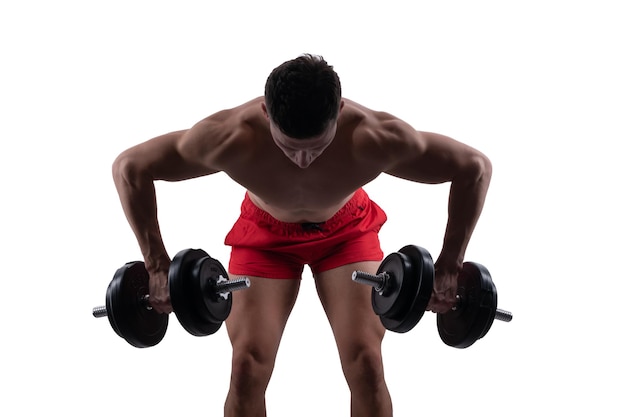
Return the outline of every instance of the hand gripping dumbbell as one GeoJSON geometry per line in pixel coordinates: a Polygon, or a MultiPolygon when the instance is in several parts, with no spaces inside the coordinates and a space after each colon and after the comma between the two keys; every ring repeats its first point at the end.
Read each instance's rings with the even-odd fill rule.
{"type": "MultiPolygon", "coordinates": [[[[432,294],[435,276],[434,263],[429,252],[423,248],[411,244],[389,255],[383,260],[375,275],[360,271],[353,271],[352,279],[356,282],[372,286],[372,306],[385,328],[398,333],[408,332],[418,323],[425,311],[432,294]]],[[[495,319],[508,322],[512,320],[512,313],[497,308],[497,291],[489,272],[483,265],[466,261],[458,278],[457,302],[450,312],[437,314],[437,324],[439,335],[445,344],[458,348],[467,348],[486,335],[495,319]]]]}
{"type": "MultiPolygon", "coordinates": [[[[168,274],[168,281],[172,306],[178,320],[185,330],[196,336],[206,336],[217,332],[230,313],[232,302],[231,292],[250,287],[250,282],[248,278],[229,280],[228,275],[221,263],[200,249],[187,249],[180,252],[173,258],[168,274]]],[[[149,276],[142,261],[128,263],[117,270],[107,289],[106,296],[106,305],[93,308],[93,315],[98,318],[106,316],[115,332],[133,346],[140,348],[155,346],[164,338],[168,324],[168,315],[159,313],[152,309],[149,300],[149,276]]]]}

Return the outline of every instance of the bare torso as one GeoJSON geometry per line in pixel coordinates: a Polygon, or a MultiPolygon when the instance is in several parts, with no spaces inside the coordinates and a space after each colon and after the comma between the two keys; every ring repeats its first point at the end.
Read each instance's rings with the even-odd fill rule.
{"type": "MultiPolygon", "coordinates": [[[[218,118],[210,117],[199,123],[204,132],[197,137],[212,142],[217,131],[221,132],[220,144],[205,152],[208,164],[224,172],[248,190],[252,202],[275,218],[285,222],[321,222],[327,220],[346,203],[357,189],[375,178],[384,170],[387,159],[378,143],[386,136],[380,127],[385,119],[385,114],[373,112],[347,99],[338,121],[337,132],[331,144],[306,168],[301,168],[291,161],[275,143],[270,133],[269,124],[262,110],[263,98],[257,98],[236,108],[220,113],[218,118]]],[[[386,153],[391,149],[387,142],[386,153]]]]}
{"type": "Polygon", "coordinates": [[[119,155],[113,165],[113,176],[124,211],[137,238],[151,278],[151,303],[160,312],[172,312],[167,295],[167,277],[170,260],[161,237],[158,222],[154,182],[158,180],[177,181],[223,172],[249,191],[253,203],[277,219],[288,223],[323,222],[333,216],[351,197],[356,190],[384,173],[414,182],[431,183],[450,182],[448,220],[441,254],[437,261],[438,267],[437,285],[447,290],[439,299],[448,310],[454,302],[455,287],[454,282],[461,267],[466,247],[483,206],[491,175],[491,162],[480,152],[451,138],[434,133],[417,131],[405,122],[387,113],[374,111],[345,98],[336,126],[304,145],[295,139],[290,142],[279,136],[266,116],[263,97],[259,97],[232,109],[221,111],[202,120],[190,129],[168,133],[129,148],[119,155]],[[326,142],[324,146],[315,145],[318,138],[326,142]]]}

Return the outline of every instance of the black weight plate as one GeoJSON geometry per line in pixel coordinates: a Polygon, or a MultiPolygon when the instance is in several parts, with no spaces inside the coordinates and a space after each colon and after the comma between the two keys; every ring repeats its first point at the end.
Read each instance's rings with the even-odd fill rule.
{"type": "Polygon", "coordinates": [[[494,320],[497,307],[497,291],[489,272],[483,265],[466,261],[459,276],[457,293],[461,298],[461,302],[457,308],[444,314],[437,314],[437,323],[438,331],[442,341],[449,346],[457,348],[467,348],[485,335],[490,328],[494,320]]]}
{"type": "Polygon", "coordinates": [[[168,324],[168,315],[159,313],[154,310],[146,308],[143,298],[149,294],[149,277],[143,262],[129,262],[117,270],[107,289],[106,302],[107,316],[112,327],[119,336],[123,338],[131,345],[140,348],[150,347],[159,343],[163,338],[166,332],[168,324]]]}
{"type": "Polygon", "coordinates": [[[228,280],[228,274],[220,262],[208,256],[199,260],[194,268],[193,276],[196,281],[193,285],[199,287],[198,291],[194,291],[198,314],[203,317],[205,321],[212,323],[221,324],[229,316],[232,305],[232,298],[229,293],[226,299],[215,292],[215,285],[221,279],[228,280]]]}
{"type": "Polygon", "coordinates": [[[381,321],[386,329],[399,333],[404,333],[409,331],[414,328],[421,319],[425,311],[433,291],[434,279],[435,274],[434,269],[434,263],[430,254],[426,249],[413,245],[408,245],[400,249],[400,253],[404,255],[409,259],[412,266],[413,276],[411,280],[416,286],[411,300],[409,306],[403,314],[392,317],[380,317],[381,321]]]}
{"type": "Polygon", "coordinates": [[[383,294],[372,288],[372,307],[377,315],[385,317],[394,317],[398,315],[403,315],[410,307],[415,294],[416,282],[412,266],[408,257],[401,253],[396,252],[390,254],[383,260],[378,269],[377,273],[387,272],[388,278],[383,294]]]}
{"type": "Polygon", "coordinates": [[[222,324],[208,322],[203,315],[198,313],[198,306],[196,300],[198,295],[201,291],[198,281],[194,279],[193,272],[196,265],[201,259],[209,256],[206,252],[200,249],[188,249],[178,252],[171,263],[168,276],[171,302],[176,316],[181,325],[186,331],[195,336],[203,336],[210,335],[218,331],[222,324]]]}

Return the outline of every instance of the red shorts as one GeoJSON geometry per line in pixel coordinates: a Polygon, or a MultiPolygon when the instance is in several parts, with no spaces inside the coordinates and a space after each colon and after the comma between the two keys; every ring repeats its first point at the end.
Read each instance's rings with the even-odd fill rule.
{"type": "Polygon", "coordinates": [[[386,215],[380,207],[370,199],[364,190],[358,189],[354,195],[333,217],[322,223],[285,223],[274,218],[268,213],[257,207],[246,195],[241,206],[241,215],[225,239],[225,244],[232,247],[229,269],[230,274],[280,279],[300,279],[305,264],[309,265],[314,274],[352,263],[363,261],[381,261],[383,256],[378,237],[378,232],[387,219],[386,215]]]}

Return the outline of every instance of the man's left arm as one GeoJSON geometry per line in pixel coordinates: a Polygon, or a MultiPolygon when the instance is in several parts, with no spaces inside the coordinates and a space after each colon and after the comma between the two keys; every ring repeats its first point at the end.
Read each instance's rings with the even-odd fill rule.
{"type": "Polygon", "coordinates": [[[436,133],[418,132],[407,126],[401,125],[399,137],[395,146],[399,149],[407,147],[385,172],[391,175],[413,181],[433,184],[451,182],[448,206],[448,220],[444,236],[442,250],[435,264],[436,275],[434,293],[427,309],[437,312],[446,312],[454,305],[457,288],[457,280],[468,244],[483,208],[492,173],[491,162],[486,156],[477,150],[453,139],[436,133]]]}

